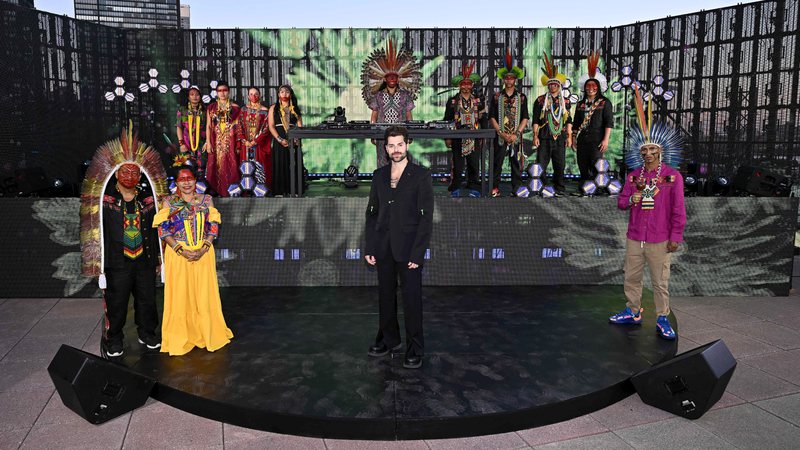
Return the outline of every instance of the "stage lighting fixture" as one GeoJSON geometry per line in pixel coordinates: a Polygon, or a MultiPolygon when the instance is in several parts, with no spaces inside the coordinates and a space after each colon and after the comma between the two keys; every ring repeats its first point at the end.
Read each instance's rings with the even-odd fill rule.
{"type": "Polygon", "coordinates": [[[531,177],[532,178],[540,178],[544,173],[544,171],[541,165],[537,163],[533,163],[535,164],[530,165],[528,169],[528,173],[531,177]]]}
{"type": "Polygon", "coordinates": [[[535,195],[536,195],[540,194],[544,187],[544,185],[541,179],[539,178],[534,178],[532,179],[531,179],[528,185],[529,192],[535,195]]]}
{"type": "Polygon", "coordinates": [[[136,97],[132,94],[134,93],[126,93],[124,97],[124,99],[128,102],[132,102],[135,98],[136,97]]]}
{"type": "Polygon", "coordinates": [[[240,184],[241,188],[246,191],[252,191],[256,184],[253,177],[254,176],[246,175],[241,178],[240,184]]]}
{"type": "Polygon", "coordinates": [[[669,101],[673,99],[675,95],[673,91],[671,90],[666,90],[662,95],[665,101],[669,101]]]}
{"type": "Polygon", "coordinates": [[[172,86],[172,89],[173,93],[179,93],[181,90],[181,86],[177,84],[176,84],[172,86]]]}
{"type": "Polygon", "coordinates": [[[149,68],[148,74],[151,78],[155,78],[158,76],[158,72],[157,69],[153,68],[152,68],[150,70],[149,68]]]}
{"type": "Polygon", "coordinates": [[[596,184],[598,188],[604,188],[608,185],[609,181],[609,176],[605,173],[598,173],[595,178],[594,180],[594,184],[596,184]]]}
{"type": "Polygon", "coordinates": [[[571,79],[569,78],[568,77],[562,85],[563,88],[566,89],[570,88],[571,86],[571,79]]]}
{"type": "Polygon", "coordinates": [[[709,194],[713,196],[726,196],[730,193],[731,187],[730,178],[723,176],[719,176],[714,178],[713,184],[711,184],[710,189],[711,192],[709,194]]]}
{"type": "Polygon", "coordinates": [[[653,90],[653,94],[656,96],[663,96],[664,92],[664,90],[662,86],[655,86],[653,90]]]}
{"type": "Polygon", "coordinates": [[[623,86],[622,85],[619,81],[614,81],[611,86],[611,90],[614,92],[618,92],[622,90],[623,86]]]}
{"type": "Polygon", "coordinates": [[[594,195],[597,189],[597,185],[592,181],[587,181],[582,185],[581,189],[585,196],[586,195],[590,195],[588,196],[594,195]]]}
{"type": "Polygon", "coordinates": [[[125,94],[125,89],[122,87],[119,87],[115,88],[114,92],[117,97],[123,97],[125,94]]]}
{"type": "Polygon", "coordinates": [[[212,99],[209,95],[203,95],[202,97],[202,101],[206,104],[210,103],[212,99]]]}
{"type": "MultiPolygon", "coordinates": [[[[177,191],[177,185],[173,178],[169,184],[169,189],[172,194],[175,194],[177,191]]],[[[170,180],[169,177],[168,180],[170,180]]]]}
{"type": "Polygon", "coordinates": [[[191,86],[191,85],[188,79],[183,79],[180,84],[181,88],[185,89],[189,89],[191,86]]]}
{"type": "Polygon", "coordinates": [[[190,75],[190,73],[188,70],[184,69],[182,71],[181,69],[180,75],[182,79],[188,79],[190,75]]]}
{"type": "Polygon", "coordinates": [[[245,161],[240,164],[240,171],[242,175],[252,175],[255,171],[255,166],[253,162],[251,161],[245,161]]]}
{"type": "MultiPolygon", "coordinates": [[[[702,183],[700,179],[689,169],[691,173],[686,174],[684,177],[684,192],[685,196],[697,196],[701,189],[702,183]]],[[[688,166],[691,167],[691,164],[688,166]]]]}
{"type": "Polygon", "coordinates": [[[167,93],[169,90],[169,88],[165,85],[162,84],[158,86],[158,91],[163,94],[167,93]]]}
{"type": "Polygon", "coordinates": [[[107,101],[113,101],[116,97],[116,95],[112,92],[106,92],[104,96],[107,101]]]}
{"type": "Polygon", "coordinates": [[[553,187],[551,186],[547,186],[543,188],[542,193],[542,197],[546,198],[550,198],[555,197],[555,191],[553,187]]]}
{"type": "Polygon", "coordinates": [[[650,100],[652,96],[650,92],[644,92],[642,96],[642,97],[644,101],[648,101],[650,100]]]}
{"type": "Polygon", "coordinates": [[[658,86],[663,84],[664,82],[664,77],[661,75],[656,75],[653,79],[653,83],[658,86]]]}
{"type": "Polygon", "coordinates": [[[631,77],[626,75],[625,77],[624,75],[620,81],[622,85],[622,86],[626,87],[631,86],[632,81],[633,81],[631,77]]]}
{"type": "Polygon", "coordinates": [[[570,90],[568,89],[562,89],[562,91],[564,95],[565,98],[569,98],[571,94],[570,90]]]}
{"type": "Polygon", "coordinates": [[[201,194],[205,193],[207,189],[207,185],[202,181],[197,181],[196,184],[196,192],[201,194]]]}
{"type": "Polygon", "coordinates": [[[217,95],[216,90],[216,89],[218,85],[218,81],[214,80],[212,80],[209,84],[210,89],[211,87],[210,97],[213,99],[215,99],[217,95]]]}
{"type": "Polygon", "coordinates": [[[621,73],[626,76],[628,76],[632,74],[632,68],[630,65],[626,65],[621,68],[621,73]]]}
{"type": "Polygon", "coordinates": [[[257,197],[265,197],[269,190],[264,184],[256,184],[256,185],[253,189],[253,194],[257,197]]]}
{"type": "Polygon", "coordinates": [[[238,184],[232,184],[227,188],[228,192],[231,197],[238,197],[242,194],[242,189],[240,185],[238,184]]]}
{"type": "Polygon", "coordinates": [[[358,187],[358,167],[352,164],[345,169],[344,174],[344,183],[345,187],[350,188],[354,188],[358,187]]]}
{"type": "Polygon", "coordinates": [[[114,80],[115,85],[120,86],[120,87],[124,85],[124,80],[121,76],[117,76],[114,80]]]}
{"type": "Polygon", "coordinates": [[[623,187],[620,181],[615,179],[610,182],[606,188],[608,191],[610,195],[618,195],[621,191],[623,187]]]}
{"type": "Polygon", "coordinates": [[[610,167],[610,163],[604,158],[600,158],[595,162],[594,166],[597,172],[600,173],[607,173],[610,167]]]}
{"type": "Polygon", "coordinates": [[[517,197],[522,198],[528,198],[530,194],[530,192],[526,186],[520,186],[515,193],[517,197]]]}
{"type": "Polygon", "coordinates": [[[157,79],[153,78],[146,84],[151,88],[155,88],[158,87],[159,84],[157,79]]]}

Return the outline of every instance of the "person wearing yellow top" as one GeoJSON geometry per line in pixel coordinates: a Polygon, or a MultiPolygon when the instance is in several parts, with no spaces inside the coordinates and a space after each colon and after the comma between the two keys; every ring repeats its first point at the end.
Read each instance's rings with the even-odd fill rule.
{"type": "Polygon", "coordinates": [[[197,195],[196,190],[196,173],[192,167],[183,165],[177,173],[177,193],[166,198],[153,221],[153,226],[158,228],[160,237],[167,245],[164,254],[165,284],[164,293],[164,315],[162,323],[162,341],[161,351],[173,356],[184,355],[196,347],[214,351],[228,344],[233,336],[223,317],[215,264],[213,242],[217,235],[221,218],[209,195],[197,195]]]}

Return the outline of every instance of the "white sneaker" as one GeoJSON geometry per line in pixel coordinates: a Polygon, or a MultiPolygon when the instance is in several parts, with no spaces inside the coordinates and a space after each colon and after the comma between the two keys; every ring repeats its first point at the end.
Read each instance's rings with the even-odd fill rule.
{"type": "Polygon", "coordinates": [[[140,337],[138,340],[138,342],[143,345],[144,345],[149,349],[153,350],[155,349],[159,349],[161,346],[160,342],[153,345],[146,344],[140,337]]]}

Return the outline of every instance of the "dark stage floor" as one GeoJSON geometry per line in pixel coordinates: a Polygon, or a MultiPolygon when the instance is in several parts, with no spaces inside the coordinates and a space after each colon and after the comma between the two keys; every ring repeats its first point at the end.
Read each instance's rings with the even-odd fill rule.
{"type": "MultiPolygon", "coordinates": [[[[366,354],[377,327],[377,308],[375,287],[224,288],[222,294],[225,316],[235,336],[231,344],[214,353],[196,349],[182,357],[138,353],[139,347],[127,348],[123,363],[159,381],[152,396],[160,401],[198,415],[242,426],[282,433],[335,438],[384,439],[438,438],[498,433],[557,422],[598,410],[633,393],[628,377],[676,354],[677,341],[667,342],[656,337],[651,297],[645,300],[646,313],[644,326],[615,326],[607,323],[607,316],[623,307],[621,286],[425,287],[426,354],[422,370],[403,369],[403,353],[373,359],[366,354]]],[[[126,336],[136,336],[130,319],[126,336]]]]}

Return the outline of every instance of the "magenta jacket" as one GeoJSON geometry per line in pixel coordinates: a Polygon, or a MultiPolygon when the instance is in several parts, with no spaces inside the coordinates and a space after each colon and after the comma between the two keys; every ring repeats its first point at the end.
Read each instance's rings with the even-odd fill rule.
{"type": "MultiPolygon", "coordinates": [[[[658,243],[666,241],[682,242],[684,229],[686,224],[686,213],[684,201],[684,187],[682,175],[670,166],[663,164],[660,177],[657,184],[659,192],[654,197],[656,207],[652,210],[642,210],[641,203],[630,205],[630,198],[636,191],[636,184],[633,177],[640,177],[642,169],[638,168],[633,170],[627,177],[624,187],[618,199],[618,207],[623,210],[631,209],[627,234],[627,238],[636,241],[652,243],[658,243]]],[[[649,179],[656,178],[656,171],[644,171],[644,178],[649,179]]]]}

